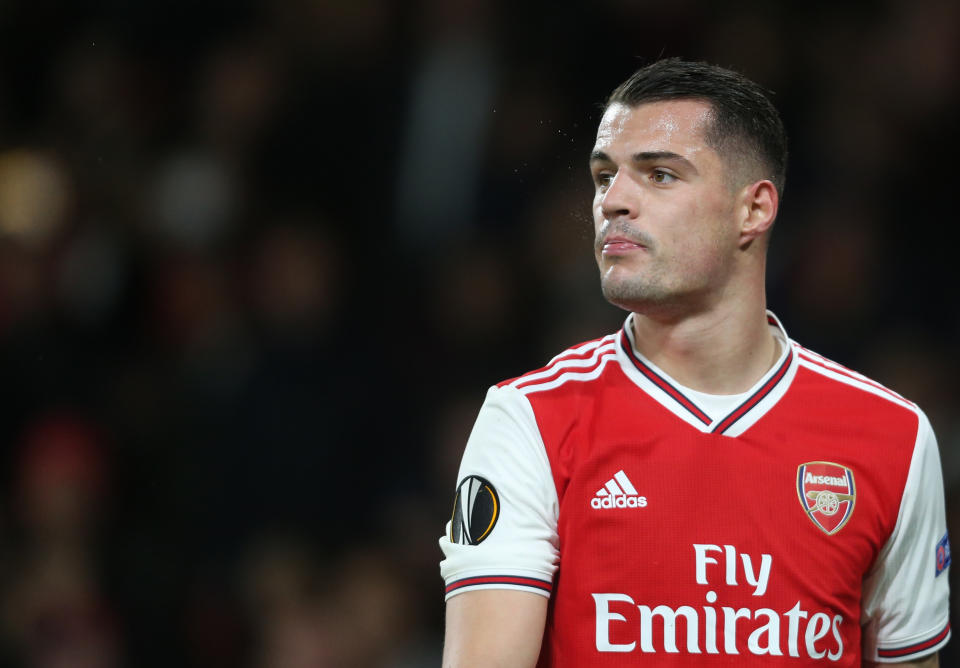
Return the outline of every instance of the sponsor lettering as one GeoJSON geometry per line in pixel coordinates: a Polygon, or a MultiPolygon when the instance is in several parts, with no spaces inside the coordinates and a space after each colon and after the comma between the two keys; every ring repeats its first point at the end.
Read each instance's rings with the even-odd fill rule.
{"type": "MultiPolygon", "coordinates": [[[[828,610],[805,610],[799,600],[788,610],[774,610],[768,607],[738,608],[716,604],[719,596],[712,589],[705,592],[705,602],[675,607],[639,602],[628,594],[616,592],[594,593],[596,650],[600,652],[680,653],[737,655],[744,651],[754,655],[784,656],[836,661],[843,656],[844,646],[840,628],[845,618],[828,610]],[[625,624],[629,635],[618,628],[617,637],[631,642],[612,642],[610,629],[625,624]],[[749,632],[744,646],[741,639],[748,628],[749,632]]],[[[713,579],[735,587],[742,583],[753,588],[752,596],[760,597],[766,593],[772,569],[772,555],[762,554],[756,559],[745,553],[738,553],[733,545],[693,544],[695,582],[708,586],[713,579]]]]}

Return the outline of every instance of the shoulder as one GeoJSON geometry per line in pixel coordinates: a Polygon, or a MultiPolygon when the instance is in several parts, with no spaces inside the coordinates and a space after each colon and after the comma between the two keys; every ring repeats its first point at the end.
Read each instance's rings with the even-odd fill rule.
{"type": "Polygon", "coordinates": [[[919,407],[912,401],[879,382],[859,372],[823,356],[791,340],[790,342],[796,357],[797,365],[809,373],[810,382],[816,386],[818,390],[828,392],[833,396],[842,394],[850,400],[857,400],[874,404],[880,411],[897,413],[904,412],[919,418],[923,415],[919,407]]]}
{"type": "Polygon", "coordinates": [[[574,345],[554,356],[546,365],[516,377],[499,382],[495,387],[502,389],[510,388],[526,395],[536,392],[541,392],[557,388],[571,382],[583,382],[595,380],[601,376],[609,362],[616,359],[616,353],[619,340],[619,331],[602,337],[574,345]]]}

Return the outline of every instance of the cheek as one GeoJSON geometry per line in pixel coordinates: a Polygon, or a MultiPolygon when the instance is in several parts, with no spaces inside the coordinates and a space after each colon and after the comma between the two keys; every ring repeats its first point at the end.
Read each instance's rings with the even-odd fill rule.
{"type": "Polygon", "coordinates": [[[696,201],[691,207],[689,219],[693,224],[695,228],[690,232],[698,238],[700,244],[709,246],[715,250],[735,242],[737,238],[737,232],[731,205],[727,198],[713,197],[696,201]]]}
{"type": "Polygon", "coordinates": [[[670,263],[683,268],[701,271],[708,270],[722,260],[724,250],[736,242],[736,237],[730,235],[731,219],[728,215],[724,215],[708,202],[688,202],[686,206],[673,208],[668,217],[672,224],[664,226],[661,233],[662,249],[669,249],[670,263]]]}
{"type": "Polygon", "coordinates": [[[595,221],[598,217],[602,217],[602,196],[600,193],[596,193],[592,200],[592,210],[594,215],[595,221]]]}
{"type": "Polygon", "coordinates": [[[595,233],[599,231],[603,225],[604,221],[604,217],[601,205],[601,198],[598,196],[593,199],[592,213],[595,233]]]}

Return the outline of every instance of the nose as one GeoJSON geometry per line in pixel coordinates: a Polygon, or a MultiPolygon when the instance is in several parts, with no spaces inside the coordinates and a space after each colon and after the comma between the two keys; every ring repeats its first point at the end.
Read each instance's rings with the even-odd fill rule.
{"type": "Polygon", "coordinates": [[[634,181],[623,170],[619,170],[616,174],[601,198],[600,205],[604,218],[608,220],[618,217],[636,218],[639,213],[639,189],[634,181]]]}

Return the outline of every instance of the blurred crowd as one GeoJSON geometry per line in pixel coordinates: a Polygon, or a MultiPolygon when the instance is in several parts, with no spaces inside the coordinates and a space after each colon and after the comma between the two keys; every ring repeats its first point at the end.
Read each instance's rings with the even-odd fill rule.
{"type": "MultiPolygon", "coordinates": [[[[636,67],[664,54],[703,59],[740,70],[774,91],[793,143],[786,192],[771,251],[770,306],[802,344],[897,389],[926,409],[940,438],[953,536],[960,536],[960,435],[956,259],[947,238],[956,214],[951,162],[960,152],[960,4],[947,0],[733,4],[609,0],[565,5],[443,0],[240,0],[236,2],[2,0],[0,12],[0,665],[27,668],[99,668],[181,666],[272,668],[414,668],[439,664],[443,608],[437,541],[448,516],[462,446],[488,385],[538,366],[567,346],[617,329],[624,315],[601,300],[592,256],[587,159],[604,96],[636,67]]],[[[943,666],[960,653],[948,645],[943,666]]]]}

